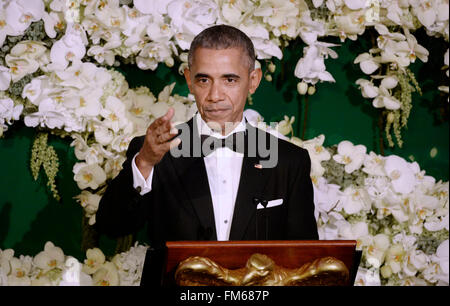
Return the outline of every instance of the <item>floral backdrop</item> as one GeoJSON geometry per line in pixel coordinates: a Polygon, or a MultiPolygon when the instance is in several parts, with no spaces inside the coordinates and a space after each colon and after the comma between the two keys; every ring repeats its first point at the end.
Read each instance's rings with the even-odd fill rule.
{"type": "MultiPolygon", "coordinates": [[[[57,153],[47,142],[49,133],[70,138],[78,161],[73,168],[74,179],[81,191],[77,197],[90,226],[94,224],[98,204],[107,184],[121,169],[127,147],[133,137],[144,134],[148,125],[171,107],[175,108],[175,122],[189,120],[197,109],[193,97],[172,94],[175,84],[167,85],[157,96],[147,87],[130,88],[123,75],[114,69],[122,64],[134,64],[142,70],[155,70],[161,64],[181,73],[187,65],[187,52],[193,37],[206,27],[224,23],[238,27],[252,39],[257,53],[257,66],[262,60],[268,63],[265,78],[269,81],[276,68],[271,59],[282,59],[282,49],[295,39],[301,39],[305,44],[302,57],[298,59],[294,75],[298,80],[299,95],[311,95],[320,88],[320,82],[336,82],[326,68],[325,58],[337,59],[336,44],[320,41],[327,37],[356,40],[370,27],[378,33],[371,48],[353,59],[367,77],[356,80],[363,98],[371,100],[373,107],[383,110],[386,140],[390,146],[402,146],[402,130],[406,125],[412,106],[411,93],[421,88],[408,66],[416,60],[426,62],[432,51],[422,47],[413,34],[422,27],[427,34],[448,41],[448,1],[388,0],[291,0],[157,0],[153,1],[85,0],[7,0],[0,3],[0,137],[15,121],[22,120],[28,126],[39,130],[31,152],[30,168],[34,178],[43,169],[54,197],[60,198],[55,181],[59,163],[57,153]]],[[[356,239],[363,254],[356,281],[356,285],[449,285],[449,182],[435,181],[415,162],[409,162],[397,155],[383,156],[370,151],[364,146],[345,141],[330,147],[323,147],[325,134],[306,141],[294,136],[292,125],[295,119],[286,116],[273,130],[255,110],[247,109],[245,114],[250,122],[308,150],[312,163],[311,175],[314,185],[314,198],[320,239],[356,239]]],[[[88,248],[83,264],[50,241],[38,255],[14,257],[13,249],[0,250],[0,285],[74,285],[139,285],[146,246],[137,244],[109,259],[96,247],[88,248]]],[[[441,63],[448,77],[449,53],[448,48],[441,63]]],[[[435,86],[448,97],[448,85],[444,83],[435,86]]]]}

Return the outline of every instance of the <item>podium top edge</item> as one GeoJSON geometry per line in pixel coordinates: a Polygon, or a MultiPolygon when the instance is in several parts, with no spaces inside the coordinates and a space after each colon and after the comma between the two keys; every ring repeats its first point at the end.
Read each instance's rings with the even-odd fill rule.
{"type": "Polygon", "coordinates": [[[240,241],[166,241],[166,247],[170,249],[175,248],[210,247],[243,247],[241,246],[250,247],[254,246],[257,247],[264,247],[289,246],[293,247],[298,246],[306,246],[325,247],[329,246],[336,247],[356,247],[357,241],[355,240],[244,240],[240,241]]]}

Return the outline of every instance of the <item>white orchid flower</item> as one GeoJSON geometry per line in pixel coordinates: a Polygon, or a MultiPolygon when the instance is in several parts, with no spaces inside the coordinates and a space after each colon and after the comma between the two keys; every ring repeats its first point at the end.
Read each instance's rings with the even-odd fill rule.
{"type": "Polygon", "coordinates": [[[33,73],[38,70],[40,66],[39,62],[33,59],[25,57],[21,57],[11,56],[8,54],[5,58],[6,63],[9,68],[10,66],[10,74],[12,82],[16,82],[23,78],[25,75],[33,73]]]}
{"type": "Polygon", "coordinates": [[[59,282],[59,286],[92,286],[92,279],[89,275],[82,271],[83,266],[75,257],[69,256],[65,262],[64,269],[61,277],[61,281],[59,282]]]}
{"type": "MultiPolygon", "coordinates": [[[[119,173],[122,170],[123,166],[122,166],[126,159],[123,155],[117,155],[115,156],[107,159],[105,163],[104,169],[106,173],[108,178],[114,179],[119,173]]],[[[93,218],[95,218],[95,215],[93,215],[93,218]]]]}
{"type": "Polygon", "coordinates": [[[93,283],[95,286],[116,286],[120,284],[118,272],[116,267],[113,263],[109,262],[105,262],[93,275],[92,277],[93,283]]]}
{"type": "Polygon", "coordinates": [[[385,258],[385,265],[389,267],[391,271],[395,274],[400,272],[402,270],[402,266],[404,258],[406,254],[406,253],[402,245],[398,243],[392,245],[387,251],[385,258]]]}
{"type": "Polygon", "coordinates": [[[58,104],[50,98],[45,98],[40,103],[38,112],[32,113],[25,116],[24,121],[26,126],[33,127],[39,126],[43,127],[47,127],[51,129],[59,128],[58,129],[63,127],[66,121],[66,116],[63,114],[67,113],[67,109],[58,104]]]}
{"type": "Polygon", "coordinates": [[[360,78],[362,79],[358,79],[355,83],[358,85],[362,92],[362,96],[365,98],[374,98],[378,96],[379,92],[379,90],[377,86],[373,85],[374,84],[370,81],[360,78]]]}
{"type": "Polygon", "coordinates": [[[356,188],[353,186],[348,186],[342,193],[339,202],[335,210],[339,210],[343,209],[347,214],[357,214],[363,211],[369,211],[371,207],[371,201],[369,196],[367,192],[364,188],[356,188]]]}
{"type": "Polygon", "coordinates": [[[363,165],[364,165],[363,169],[362,169],[365,173],[376,176],[383,176],[385,175],[384,168],[384,157],[375,153],[372,151],[367,155],[366,156],[363,165]]]}
{"type": "Polygon", "coordinates": [[[445,239],[439,246],[436,251],[436,254],[431,256],[431,260],[436,263],[437,263],[439,267],[438,272],[435,276],[435,278],[441,282],[441,284],[445,285],[445,283],[448,287],[449,281],[449,239],[445,239]]]}
{"type": "Polygon", "coordinates": [[[309,14],[303,13],[300,19],[300,24],[298,29],[299,33],[298,34],[305,43],[309,45],[313,45],[317,42],[317,38],[320,37],[325,36],[326,30],[326,25],[324,21],[318,20],[313,20],[309,14]]]}
{"type": "Polygon", "coordinates": [[[0,90],[4,91],[8,89],[11,83],[12,75],[11,77],[10,69],[6,67],[2,66],[0,66],[0,90]]]}
{"type": "Polygon", "coordinates": [[[100,114],[105,119],[103,122],[104,125],[112,130],[117,133],[121,129],[125,128],[131,123],[126,117],[125,111],[125,106],[122,101],[117,98],[113,96],[108,96],[105,106],[101,111],[100,114]]]}
{"type": "Polygon", "coordinates": [[[94,190],[96,189],[106,181],[106,175],[104,171],[98,164],[76,163],[73,168],[74,178],[79,188],[82,189],[90,188],[94,190]]]}
{"type": "MultiPolygon", "coordinates": [[[[390,191],[391,186],[390,181],[391,180],[384,175],[382,176],[377,176],[369,175],[364,181],[364,186],[372,200],[373,201],[379,200],[385,197],[390,191]]],[[[384,169],[382,171],[384,174],[384,169]]]]}
{"type": "Polygon", "coordinates": [[[372,102],[372,105],[376,108],[385,108],[391,110],[395,110],[400,108],[401,102],[391,94],[391,90],[396,87],[398,83],[398,79],[394,76],[387,76],[382,79],[380,86],[378,88],[378,94],[372,102]]]}
{"type": "Polygon", "coordinates": [[[415,188],[416,182],[416,178],[413,171],[410,168],[407,161],[400,157],[395,155],[392,155],[385,158],[385,166],[384,168],[386,173],[391,180],[392,185],[394,190],[399,193],[404,194],[408,194],[415,188]]]}
{"type": "Polygon", "coordinates": [[[358,268],[356,277],[354,285],[357,286],[381,286],[381,282],[379,272],[377,269],[367,269],[360,266],[358,268]]]}
{"type": "Polygon", "coordinates": [[[21,33],[15,33],[15,32],[7,22],[6,17],[6,11],[1,6],[0,13],[0,46],[3,46],[6,36],[9,35],[14,36],[19,34],[21,33]]]}
{"type": "Polygon", "coordinates": [[[24,86],[22,93],[22,98],[27,99],[34,105],[38,106],[41,100],[48,97],[49,93],[54,90],[53,85],[47,76],[43,75],[35,78],[33,78],[31,82],[24,86]]]}
{"type": "Polygon", "coordinates": [[[390,245],[390,240],[388,235],[384,234],[378,234],[374,236],[368,236],[367,241],[365,241],[363,251],[367,261],[371,266],[375,268],[379,268],[383,265],[386,253],[390,245]]]}
{"type": "Polygon", "coordinates": [[[114,65],[115,60],[115,56],[114,52],[108,49],[107,49],[103,46],[93,46],[88,49],[87,54],[88,56],[92,56],[97,62],[101,64],[105,63],[110,66],[114,65]]]}
{"type": "Polygon", "coordinates": [[[360,10],[367,7],[368,3],[367,0],[344,0],[345,5],[352,10],[360,10]]]}
{"type": "Polygon", "coordinates": [[[377,24],[376,23],[375,28],[380,35],[377,39],[377,43],[379,48],[384,49],[387,43],[392,40],[397,41],[404,41],[406,38],[403,34],[399,33],[391,33],[387,27],[383,24],[377,24]]]}
{"type": "Polygon", "coordinates": [[[217,5],[214,1],[200,0],[174,0],[169,3],[167,7],[168,16],[171,18],[171,25],[176,33],[175,38],[177,42],[183,50],[189,49],[190,44],[194,36],[201,32],[204,29],[214,24],[217,19],[219,10],[217,5]]]}
{"type": "Polygon", "coordinates": [[[327,71],[324,62],[324,58],[330,54],[334,59],[337,55],[334,51],[328,48],[330,46],[337,46],[333,44],[318,43],[309,46],[304,48],[304,56],[297,63],[294,73],[297,78],[299,78],[308,83],[315,84],[319,81],[335,82],[335,80],[331,74],[327,71]]]}
{"type": "Polygon", "coordinates": [[[419,272],[421,272],[426,268],[430,261],[429,256],[426,255],[423,251],[419,250],[413,250],[408,254],[406,255],[406,259],[403,263],[403,272],[408,276],[414,276],[419,272]]]}
{"type": "Polygon", "coordinates": [[[52,242],[48,241],[44,246],[44,250],[37,254],[33,259],[33,263],[45,273],[51,270],[56,268],[61,269],[64,263],[65,257],[63,252],[61,248],[55,246],[52,242]]]}
{"type": "Polygon", "coordinates": [[[365,30],[365,10],[352,10],[345,7],[342,10],[342,14],[337,14],[333,16],[337,28],[340,35],[341,41],[347,37],[352,40],[356,40],[358,35],[362,35],[365,30]]]}
{"type": "Polygon", "coordinates": [[[9,98],[3,98],[5,99],[0,99],[0,119],[6,120],[4,121],[10,125],[11,123],[12,125],[12,120],[17,120],[19,119],[23,109],[23,105],[21,104],[15,106],[13,100],[9,98]]]}
{"type": "Polygon", "coordinates": [[[59,12],[45,12],[42,18],[44,22],[44,28],[46,33],[48,37],[53,38],[55,38],[57,33],[56,32],[55,28],[62,30],[64,26],[65,22],[63,13],[59,12]]]}
{"type": "Polygon", "coordinates": [[[322,225],[321,226],[319,221],[319,224],[318,229],[319,239],[322,240],[333,240],[342,239],[342,238],[339,234],[339,229],[345,224],[349,224],[339,212],[330,211],[327,216],[328,218],[328,222],[322,225]]]}
{"type": "Polygon", "coordinates": [[[224,0],[220,8],[220,12],[223,18],[226,22],[225,23],[236,26],[238,26],[241,22],[245,16],[245,13],[252,7],[248,0],[224,0]]]}
{"type": "Polygon", "coordinates": [[[31,279],[29,276],[32,266],[30,260],[21,260],[13,256],[9,261],[10,267],[10,272],[7,278],[8,286],[27,286],[31,285],[31,279]]]}
{"type": "Polygon", "coordinates": [[[298,13],[298,8],[292,3],[280,0],[269,0],[265,1],[262,1],[256,8],[254,12],[253,11],[254,16],[263,17],[264,22],[269,24],[274,27],[278,27],[282,25],[284,19],[290,16],[294,16],[295,17],[298,13]]]}
{"type": "Polygon", "coordinates": [[[153,18],[152,22],[149,22],[146,28],[146,32],[149,38],[153,41],[160,41],[164,43],[165,42],[169,41],[173,37],[175,33],[170,24],[166,23],[163,16],[153,16],[153,18]]]}
{"type": "Polygon", "coordinates": [[[426,219],[433,216],[434,212],[439,206],[439,202],[437,198],[428,195],[424,193],[417,187],[412,194],[409,201],[411,211],[411,215],[409,225],[409,229],[411,233],[418,234],[422,234],[423,228],[424,223],[426,219]]]}
{"type": "Polygon", "coordinates": [[[285,115],[283,120],[278,123],[276,127],[277,131],[284,135],[286,135],[293,132],[292,124],[294,123],[295,119],[294,115],[293,117],[292,115],[290,119],[289,117],[285,115]]]}
{"type": "Polygon", "coordinates": [[[109,144],[112,140],[114,138],[114,134],[113,133],[108,127],[103,125],[103,123],[95,122],[94,121],[93,125],[95,140],[100,144],[105,146],[109,144]]]}
{"type": "Polygon", "coordinates": [[[413,0],[411,1],[410,2],[412,7],[415,14],[419,20],[425,27],[429,27],[433,24],[435,23],[437,17],[438,7],[438,1],[429,1],[431,0],[423,1],[413,0]]]}
{"type": "Polygon", "coordinates": [[[306,141],[302,141],[300,146],[308,150],[309,155],[311,160],[311,176],[315,176],[319,177],[322,176],[326,169],[321,165],[322,160],[323,161],[329,160],[331,157],[330,153],[325,149],[323,145],[325,138],[323,134],[311,139],[306,141]]]}
{"type": "Polygon", "coordinates": [[[82,266],[82,271],[90,275],[93,274],[99,270],[105,262],[105,256],[102,251],[98,248],[91,248],[93,249],[88,249],[86,252],[86,259],[85,259],[83,267],[82,266]]]}
{"type": "Polygon", "coordinates": [[[366,74],[369,75],[376,71],[380,66],[380,61],[379,57],[374,57],[369,53],[362,53],[355,58],[354,63],[360,65],[360,69],[366,74]]]}
{"type": "Polygon", "coordinates": [[[30,25],[33,22],[39,21],[43,17],[45,10],[45,6],[42,0],[31,1],[23,0],[11,0],[5,8],[5,12],[6,22],[11,28],[16,33],[13,35],[19,35],[23,33],[30,25]]]}
{"type": "Polygon", "coordinates": [[[358,221],[360,222],[352,223],[346,222],[339,225],[338,230],[339,235],[340,239],[356,240],[360,240],[369,235],[368,224],[364,221],[358,221]]]}
{"type": "Polygon", "coordinates": [[[13,249],[9,249],[1,250],[0,248],[0,271],[2,271],[7,275],[10,273],[11,269],[10,261],[14,256],[14,251],[13,249]]]}
{"type": "Polygon", "coordinates": [[[73,33],[66,33],[62,38],[54,43],[51,49],[50,54],[53,69],[65,69],[69,64],[71,62],[82,59],[86,53],[86,49],[84,45],[82,37],[73,33]]]}
{"type": "Polygon", "coordinates": [[[131,247],[129,251],[118,254],[117,253],[111,261],[117,266],[120,279],[120,284],[126,286],[139,286],[140,284],[147,248],[146,246],[138,245],[136,241],[135,246],[131,247]]]}
{"type": "Polygon", "coordinates": [[[427,49],[417,43],[417,40],[414,35],[411,34],[407,28],[404,28],[405,35],[406,37],[406,41],[401,41],[396,43],[396,53],[400,56],[408,59],[412,63],[416,62],[415,61],[417,57],[423,62],[427,62],[429,53],[427,49]]]}
{"type": "Polygon", "coordinates": [[[73,95],[65,99],[64,104],[68,109],[72,109],[77,117],[94,117],[99,115],[102,109],[102,106],[100,100],[103,94],[103,90],[100,88],[84,88],[73,95]]]}
{"type": "Polygon", "coordinates": [[[346,165],[344,168],[347,173],[351,173],[354,171],[359,169],[363,164],[366,152],[366,147],[363,145],[354,145],[349,141],[341,141],[338,145],[338,153],[332,157],[338,163],[346,165]]]}
{"type": "Polygon", "coordinates": [[[170,1],[164,0],[154,0],[150,1],[146,0],[133,0],[134,7],[142,13],[145,14],[150,14],[154,15],[157,14],[161,15],[166,14],[168,13],[167,7],[170,1]]]}
{"type": "Polygon", "coordinates": [[[151,110],[150,106],[154,104],[156,100],[154,96],[151,92],[143,92],[145,91],[140,92],[135,90],[129,90],[126,95],[123,101],[127,106],[127,108],[132,115],[138,117],[147,118],[151,115],[151,110]]]}
{"type": "Polygon", "coordinates": [[[273,57],[278,57],[276,58],[281,59],[283,55],[282,52],[277,43],[270,39],[268,30],[262,25],[254,22],[247,21],[239,25],[239,29],[245,33],[253,42],[257,58],[260,59],[269,59],[273,57]]]}
{"type": "Polygon", "coordinates": [[[82,89],[88,87],[96,88],[97,89],[102,88],[111,80],[111,76],[106,69],[99,67],[95,66],[95,64],[87,62],[82,62],[78,60],[73,60],[72,65],[63,70],[55,70],[55,73],[61,81],[60,84],[61,85],[69,87],[74,87],[78,89],[82,89]]]}
{"type": "Polygon", "coordinates": [[[115,137],[111,143],[111,148],[117,152],[123,152],[127,150],[130,142],[136,136],[132,135],[122,135],[115,137]]]}
{"type": "Polygon", "coordinates": [[[408,198],[403,198],[396,193],[392,191],[387,190],[383,196],[375,199],[373,205],[377,210],[377,218],[381,219],[391,214],[399,223],[407,222],[410,218],[410,209],[408,205],[408,198]],[[400,202],[404,205],[399,205],[400,202]]]}
{"type": "Polygon", "coordinates": [[[165,62],[172,58],[173,48],[173,43],[169,41],[165,43],[159,42],[155,42],[147,43],[142,49],[136,59],[136,63],[139,68],[143,70],[155,70],[160,62],[165,62]]]}
{"type": "Polygon", "coordinates": [[[338,203],[341,196],[340,186],[333,184],[329,184],[324,177],[319,177],[313,185],[314,191],[314,196],[315,210],[314,212],[316,220],[321,219],[325,225],[329,220],[328,214],[335,208],[338,203]]]}
{"type": "Polygon", "coordinates": [[[431,176],[425,175],[426,174],[425,170],[421,170],[419,165],[417,162],[413,162],[409,164],[410,169],[412,170],[416,177],[420,188],[424,190],[424,192],[426,192],[430,190],[435,186],[436,180],[435,178],[431,176]]]}

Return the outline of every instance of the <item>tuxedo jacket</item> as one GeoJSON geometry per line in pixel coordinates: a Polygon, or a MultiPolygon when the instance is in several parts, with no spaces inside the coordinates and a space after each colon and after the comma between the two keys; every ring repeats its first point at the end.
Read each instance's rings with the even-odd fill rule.
{"type": "MultiPolygon", "coordinates": [[[[197,240],[217,240],[213,205],[203,156],[188,156],[174,157],[169,151],[153,169],[152,191],[142,196],[133,187],[133,179],[131,162],[134,156],[140,149],[144,141],[144,136],[133,138],[127,152],[127,158],[120,173],[110,182],[100,202],[96,217],[96,226],[99,232],[113,237],[139,232],[146,223],[150,244],[154,247],[163,247],[166,241],[197,240]]],[[[269,159],[258,152],[254,153],[247,149],[244,154],[239,185],[235,202],[229,240],[318,240],[318,233],[314,213],[313,188],[310,176],[311,162],[307,151],[287,141],[276,138],[278,161],[275,167],[269,168],[260,167],[261,161],[269,159]],[[269,204],[264,208],[261,204],[262,200],[269,204]]],[[[270,145],[273,135],[246,123],[246,135],[258,135],[270,145]]],[[[190,132],[191,144],[199,140],[195,119],[187,121],[190,132]]],[[[181,141],[179,148],[183,147],[185,141],[181,141]]]]}

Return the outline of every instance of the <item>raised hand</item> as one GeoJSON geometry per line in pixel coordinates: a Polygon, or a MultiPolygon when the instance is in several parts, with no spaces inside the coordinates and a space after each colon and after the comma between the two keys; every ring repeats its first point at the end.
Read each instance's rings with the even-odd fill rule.
{"type": "Polygon", "coordinates": [[[156,119],[147,129],[144,142],[135,160],[136,161],[136,165],[144,178],[147,178],[153,168],[163,157],[170,149],[179,145],[182,139],[178,138],[171,139],[177,135],[177,130],[170,121],[175,113],[174,108],[170,108],[165,115],[156,119]]]}

